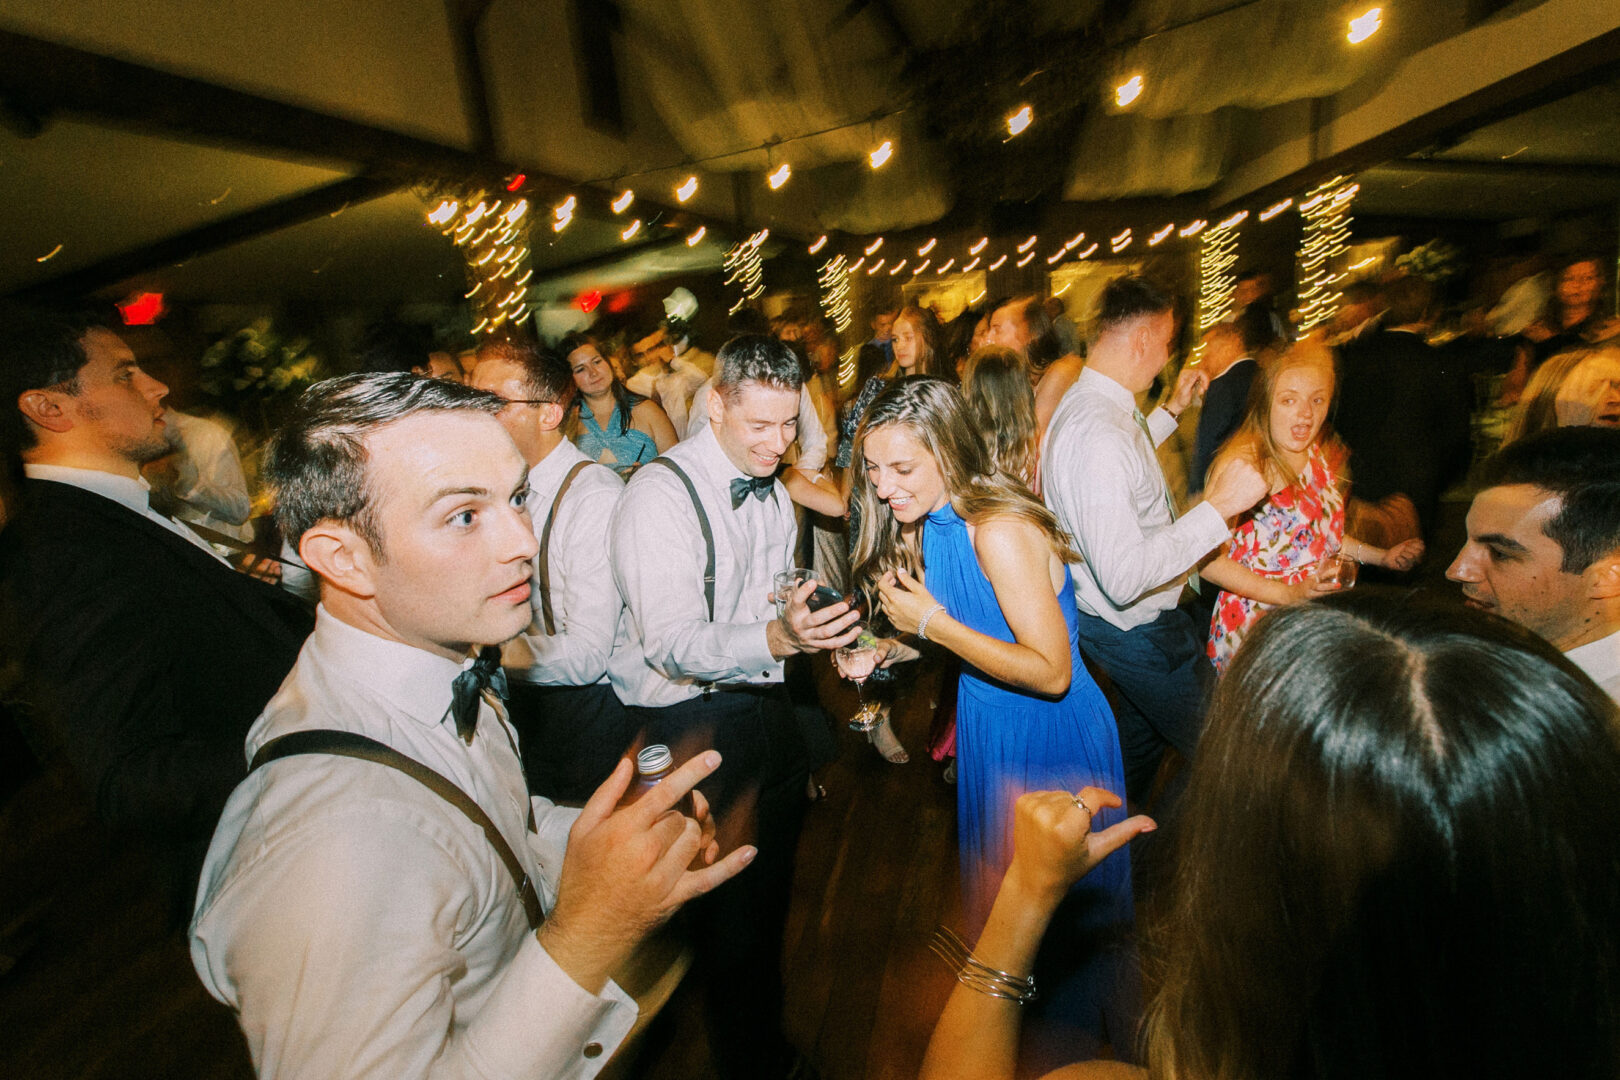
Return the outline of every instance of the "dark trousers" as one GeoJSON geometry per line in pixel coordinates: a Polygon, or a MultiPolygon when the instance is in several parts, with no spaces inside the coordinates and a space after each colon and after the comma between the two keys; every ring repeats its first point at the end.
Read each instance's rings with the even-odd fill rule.
{"type": "Polygon", "coordinates": [[[706,696],[665,708],[633,708],[629,711],[645,730],[645,741],[670,745],[678,763],[707,748],[717,749],[724,759],[720,768],[699,786],[715,814],[722,853],[749,842],[758,847],[756,859],[736,877],[686,906],[696,951],[695,969],[704,991],[706,1018],[715,1074],[727,1080],[770,1080],[782,1076],[793,1052],[781,1030],[783,994],[780,960],[797,842],[806,804],[805,749],[791,700],[783,686],[712,691],[706,696]]]}
{"type": "Polygon", "coordinates": [[[561,802],[583,803],[605,781],[634,742],[638,723],[604,682],[583,687],[530,685],[513,680],[509,685],[508,714],[519,737],[520,753],[530,792],[561,802]]]}
{"type": "Polygon", "coordinates": [[[1214,673],[1204,654],[1205,635],[1184,610],[1171,609],[1149,623],[1124,632],[1099,617],[1079,613],[1079,647],[1086,660],[1101,669],[1115,688],[1115,713],[1124,764],[1128,797],[1139,804],[1148,797],[1166,746],[1173,746],[1190,765],[1202,726],[1207,690],[1214,673]]]}

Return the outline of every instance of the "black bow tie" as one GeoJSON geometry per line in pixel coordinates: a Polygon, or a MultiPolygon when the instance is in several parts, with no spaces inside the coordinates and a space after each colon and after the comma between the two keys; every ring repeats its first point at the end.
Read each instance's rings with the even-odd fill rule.
{"type": "Polygon", "coordinates": [[[484,646],[471,667],[464,670],[453,680],[450,710],[455,719],[457,734],[470,745],[475,733],[481,696],[484,690],[493,690],[503,701],[508,695],[508,681],[500,662],[500,649],[496,646],[484,646]]]}
{"type": "Polygon", "coordinates": [[[741,477],[733,479],[730,483],[732,509],[739,509],[750,492],[762,502],[773,492],[775,484],[775,476],[761,477],[741,477]]]}

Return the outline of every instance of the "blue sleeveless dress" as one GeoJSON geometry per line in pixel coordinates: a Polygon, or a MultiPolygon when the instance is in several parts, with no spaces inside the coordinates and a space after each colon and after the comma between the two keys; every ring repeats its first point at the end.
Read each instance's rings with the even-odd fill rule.
{"type": "MultiPolygon", "coordinates": [[[[957,724],[959,846],[964,918],[970,942],[979,934],[1012,856],[1013,803],[1024,792],[1042,790],[1078,791],[1089,784],[1123,795],[1124,773],[1116,726],[1109,705],[1080,658],[1073,587],[1067,570],[1059,599],[1068,634],[1073,677],[1066,695],[1054,700],[1006,686],[964,662],[959,681],[957,724]]],[[[1107,1041],[1129,1061],[1137,1006],[1130,935],[1133,918],[1129,848],[1116,852],[1079,882],[1060,908],[1042,946],[1035,973],[1042,997],[1032,1009],[1024,1043],[1023,1064],[1055,1067],[1084,1056],[1079,1049],[1107,1041]]],[[[926,588],[954,618],[975,630],[1007,642],[1014,639],[991,584],[981,568],[964,522],[949,503],[928,515],[921,538],[926,588]]],[[[1093,826],[1101,830],[1124,819],[1124,809],[1104,809],[1093,826]]]]}
{"type": "Polygon", "coordinates": [[[655,458],[659,452],[651,435],[628,426],[628,419],[623,408],[616,404],[606,430],[599,425],[590,407],[582,401],[578,406],[581,424],[576,447],[592,460],[600,461],[604,450],[610,450],[615,460],[606,464],[622,475],[627,476],[639,465],[655,458]]]}

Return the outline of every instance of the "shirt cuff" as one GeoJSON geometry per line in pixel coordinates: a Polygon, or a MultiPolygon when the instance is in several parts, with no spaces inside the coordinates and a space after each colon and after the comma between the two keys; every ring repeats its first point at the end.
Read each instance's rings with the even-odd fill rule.
{"type": "Polygon", "coordinates": [[[1151,433],[1155,447],[1163,443],[1176,429],[1179,423],[1178,418],[1171,415],[1167,409],[1161,405],[1152,410],[1147,419],[1148,426],[1151,433]]]}
{"type": "Polygon", "coordinates": [[[1231,533],[1218,509],[1206,500],[1198,503],[1179,519],[1177,524],[1182,525],[1200,539],[1202,546],[1201,551],[1206,552],[1214,549],[1230,538],[1231,533]]]}
{"type": "Polygon", "coordinates": [[[468,1044],[482,1074],[492,1077],[525,1077],[588,1080],[600,1071],[633,1027],[639,1010],[634,1001],[610,980],[599,995],[588,994],[563,971],[531,932],[511,961],[498,986],[468,1029],[468,1044]]]}
{"type": "Polygon", "coordinates": [[[768,620],[757,623],[735,626],[730,636],[728,654],[735,656],[739,680],[747,682],[780,681],[783,671],[783,661],[774,657],[769,647],[768,620]]]}

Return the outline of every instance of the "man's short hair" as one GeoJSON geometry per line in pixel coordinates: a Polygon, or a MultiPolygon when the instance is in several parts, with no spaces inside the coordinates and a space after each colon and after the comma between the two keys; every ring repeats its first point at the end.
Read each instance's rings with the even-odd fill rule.
{"type": "Polygon", "coordinates": [[[1544,533],[1562,548],[1561,571],[1580,574],[1602,556],[1620,550],[1620,430],[1594,427],[1568,427],[1555,429],[1514,442],[1486,461],[1481,470],[1481,487],[1528,485],[1560,497],[1559,511],[1545,523],[1544,533]]]}
{"type": "Polygon", "coordinates": [[[1427,318],[1434,304],[1434,288],[1428,281],[1420,276],[1408,274],[1390,281],[1383,290],[1386,307],[1384,325],[1388,327],[1398,327],[1422,322],[1427,318]]]}
{"type": "Polygon", "coordinates": [[[548,401],[567,406],[577,390],[570,366],[564,356],[558,352],[526,341],[505,341],[480,347],[480,362],[486,359],[503,361],[518,367],[528,398],[537,401],[548,401]]]}
{"type": "Polygon", "coordinates": [[[1103,289],[1098,300],[1094,326],[1095,335],[1100,336],[1118,327],[1142,317],[1159,315],[1173,310],[1173,302],[1170,296],[1155,284],[1140,276],[1128,275],[1111,280],[1103,289]]]}
{"type": "Polygon", "coordinates": [[[368,452],[364,440],[381,427],[410,416],[431,412],[476,412],[496,416],[506,404],[499,396],[456,383],[404,373],[361,373],[320,381],[305,391],[269,443],[263,471],[273,498],[276,521],[284,539],[295,547],[308,529],[327,519],[349,526],[364,539],[379,561],[384,556],[373,493],[367,475],[368,452]]]}
{"type": "Polygon", "coordinates": [[[1237,315],[1233,323],[1242,341],[1242,345],[1245,355],[1255,356],[1277,342],[1278,336],[1270,311],[1258,305],[1252,305],[1237,315]]]}
{"type": "Polygon", "coordinates": [[[8,307],[0,317],[5,336],[0,341],[0,415],[0,447],[10,454],[32,449],[38,439],[16,404],[19,397],[27,391],[54,388],[74,396],[79,393],[78,375],[89,359],[82,342],[89,330],[96,328],[112,331],[119,324],[107,313],[92,307],[49,309],[8,307]]]}
{"type": "Polygon", "coordinates": [[[803,384],[804,374],[799,358],[788,345],[769,335],[752,334],[734,337],[723,345],[716,356],[715,390],[730,398],[746,383],[755,382],[781,389],[799,391],[803,384]]]}
{"type": "Polygon", "coordinates": [[[433,344],[431,332],[424,326],[382,320],[367,327],[356,350],[356,361],[361,372],[410,372],[414,369],[428,370],[433,344]]]}

